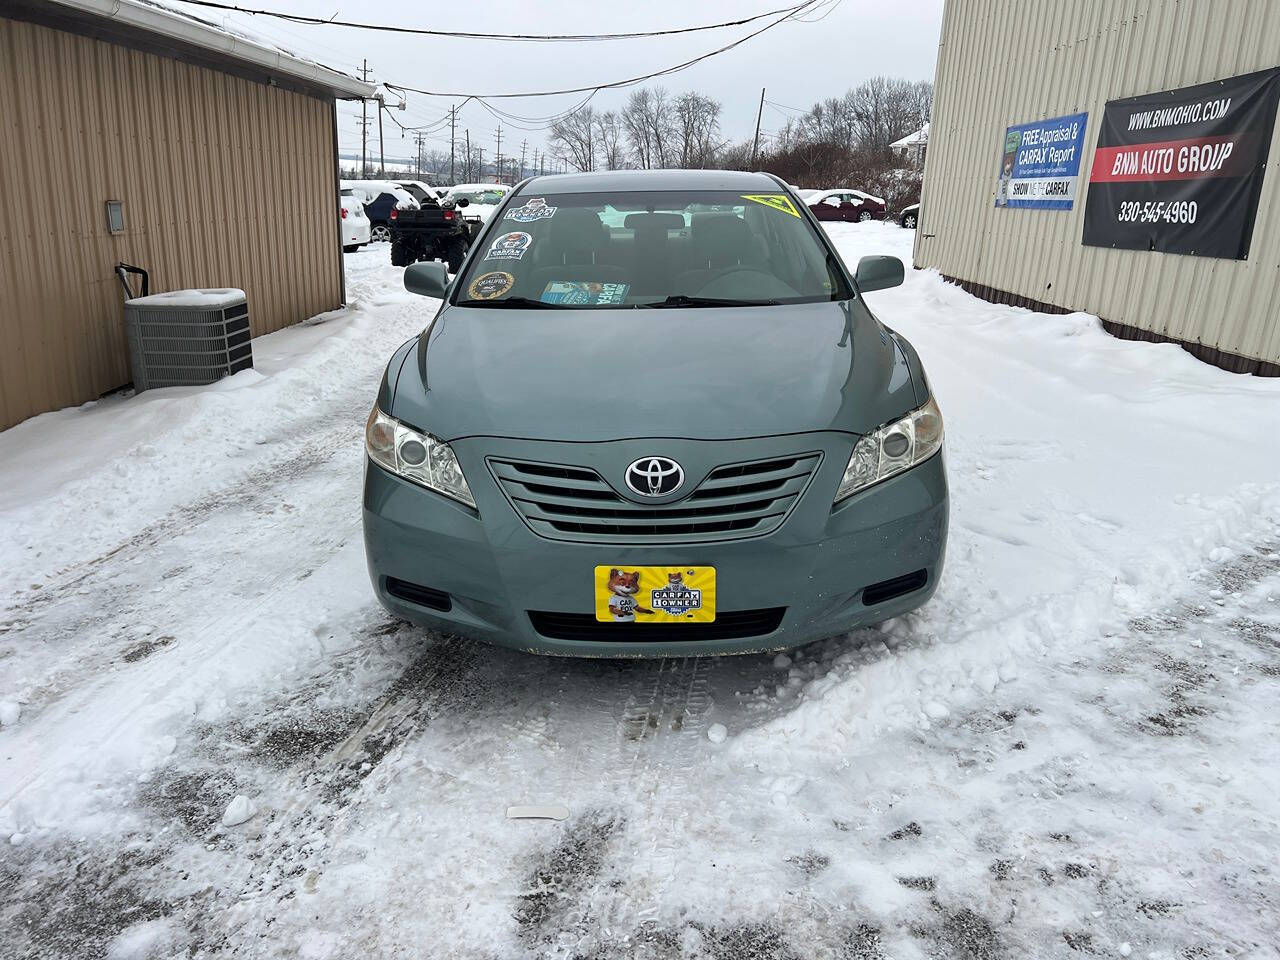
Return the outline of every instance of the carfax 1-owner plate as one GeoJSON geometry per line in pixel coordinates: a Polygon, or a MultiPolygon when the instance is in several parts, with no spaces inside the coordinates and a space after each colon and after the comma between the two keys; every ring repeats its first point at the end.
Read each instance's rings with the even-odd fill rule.
{"type": "Polygon", "coordinates": [[[664,624],[685,623],[707,623],[715,621],[716,579],[715,568],[708,566],[618,566],[595,566],[594,579],[595,615],[599,622],[664,624]]]}

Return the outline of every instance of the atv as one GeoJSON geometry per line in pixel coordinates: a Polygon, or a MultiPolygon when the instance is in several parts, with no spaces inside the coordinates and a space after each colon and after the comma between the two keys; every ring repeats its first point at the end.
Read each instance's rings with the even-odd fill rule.
{"type": "MultiPolygon", "coordinates": [[[[438,259],[446,262],[449,272],[457,274],[472,239],[471,229],[451,201],[436,203],[428,201],[416,209],[392,209],[390,222],[391,236],[391,263],[396,266],[407,266],[415,262],[438,259]]],[[[465,206],[467,202],[464,198],[460,204],[465,206]]]]}

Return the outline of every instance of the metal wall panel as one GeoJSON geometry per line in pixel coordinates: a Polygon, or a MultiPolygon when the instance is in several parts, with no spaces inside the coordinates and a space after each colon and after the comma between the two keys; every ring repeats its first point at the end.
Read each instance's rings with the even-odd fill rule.
{"type": "Polygon", "coordinates": [[[221,72],[28,23],[0,18],[0,169],[4,171],[0,221],[0,429],[38,413],[95,398],[130,381],[123,321],[122,291],[112,269],[121,260],[150,270],[152,292],[189,287],[241,287],[247,293],[255,337],[341,305],[343,294],[337,231],[333,146],[333,102],[260,84],[221,72]],[[107,232],[105,203],[123,200],[126,232],[114,237],[107,232]]]}
{"type": "Polygon", "coordinates": [[[1107,100],[1171,89],[1280,66],[1280,0],[947,0],[937,66],[937,89],[914,258],[917,266],[936,268],[945,275],[1194,344],[1270,363],[1280,363],[1280,123],[1272,144],[1248,261],[1241,262],[1082,246],[1084,199],[1101,117],[1107,100]],[[1090,113],[1078,197],[1073,211],[997,209],[994,202],[1006,126],[1079,112],[1090,113]]]}

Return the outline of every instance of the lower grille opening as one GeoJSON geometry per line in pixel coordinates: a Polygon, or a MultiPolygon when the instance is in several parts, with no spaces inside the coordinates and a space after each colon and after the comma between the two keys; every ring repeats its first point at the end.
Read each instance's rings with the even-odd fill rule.
{"type": "Polygon", "coordinates": [[[863,591],[863,604],[869,606],[879,604],[917,590],[924,586],[927,581],[927,571],[922,569],[912,573],[887,580],[866,587],[863,591]]]}
{"type": "Polygon", "coordinates": [[[452,605],[450,596],[446,593],[424,586],[394,578],[388,577],[386,581],[387,592],[398,599],[418,605],[444,612],[450,611],[452,605]]]}
{"type": "Polygon", "coordinates": [[[616,643],[639,642],[690,642],[737,639],[768,635],[779,628],[785,611],[784,607],[718,613],[715,622],[678,624],[606,623],[598,622],[593,614],[528,611],[535,632],[551,639],[616,643]]]}

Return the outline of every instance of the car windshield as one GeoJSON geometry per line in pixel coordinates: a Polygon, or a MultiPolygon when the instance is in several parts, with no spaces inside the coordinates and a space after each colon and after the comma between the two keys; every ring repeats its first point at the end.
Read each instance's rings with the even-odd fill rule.
{"type": "Polygon", "coordinates": [[[818,302],[845,299],[851,294],[834,257],[788,192],[743,194],[717,191],[645,192],[610,193],[533,194],[516,197],[473,254],[458,287],[457,305],[541,308],[548,306],[607,308],[670,306],[689,307],[818,302]]]}
{"type": "Polygon", "coordinates": [[[496,190],[463,190],[459,191],[452,191],[448,197],[452,200],[466,199],[471,204],[495,205],[500,202],[505,192],[496,190]]]}

